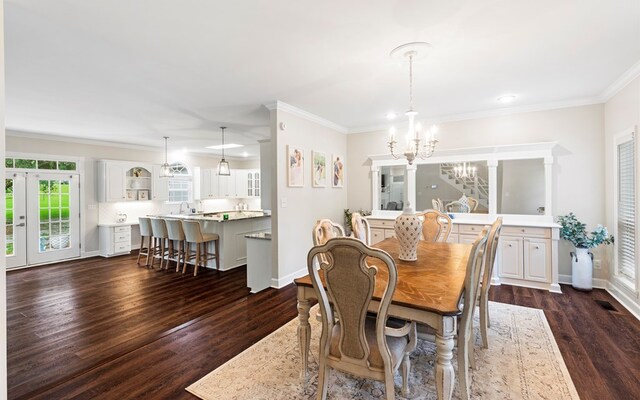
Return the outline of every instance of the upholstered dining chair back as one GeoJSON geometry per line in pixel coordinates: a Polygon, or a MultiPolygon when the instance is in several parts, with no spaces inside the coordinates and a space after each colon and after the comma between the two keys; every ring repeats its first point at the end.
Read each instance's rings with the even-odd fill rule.
{"type": "Polygon", "coordinates": [[[470,212],[470,208],[469,204],[466,204],[456,200],[451,202],[447,204],[446,208],[447,212],[469,213],[470,212]]]}
{"type": "Polygon", "coordinates": [[[473,318],[478,298],[478,292],[483,270],[484,257],[487,247],[487,242],[489,234],[489,226],[485,226],[474,242],[467,263],[464,285],[464,289],[463,312],[458,325],[458,355],[459,385],[462,399],[469,399],[470,388],[469,363],[473,364],[473,360],[469,358],[473,356],[471,342],[474,338],[473,331],[473,318]]]}
{"type": "Polygon", "coordinates": [[[446,242],[452,229],[452,222],[450,217],[446,214],[433,209],[431,210],[426,210],[421,213],[416,214],[423,219],[422,230],[423,240],[431,242],[446,242]]]}
{"type": "Polygon", "coordinates": [[[488,348],[488,338],[487,331],[490,325],[488,306],[488,299],[492,276],[497,254],[498,244],[502,227],[503,218],[499,217],[493,223],[490,230],[487,242],[487,248],[485,256],[484,269],[479,295],[480,297],[480,320],[481,334],[483,343],[483,347],[488,348]]]}
{"type": "Polygon", "coordinates": [[[168,235],[169,240],[177,240],[181,241],[186,239],[186,237],[182,225],[182,221],[175,219],[165,219],[168,235]]]}
{"type": "MultiPolygon", "coordinates": [[[[314,246],[323,245],[331,239],[339,237],[344,237],[345,233],[342,226],[328,219],[322,219],[317,221],[313,229],[312,233],[314,246]]],[[[326,262],[325,256],[320,253],[319,258],[321,262],[326,262]]]]}
{"type": "Polygon", "coordinates": [[[144,237],[149,237],[153,236],[151,223],[150,218],[146,217],[140,217],[139,219],[139,223],[140,235],[144,237]]]}
{"type": "Polygon", "coordinates": [[[405,325],[406,333],[390,337],[390,331],[395,331],[387,326],[388,309],[397,284],[397,267],[391,256],[385,251],[369,247],[359,240],[352,238],[333,238],[323,245],[313,247],[308,255],[308,269],[319,303],[322,319],[322,328],[319,352],[319,391],[318,400],[326,396],[326,382],[327,366],[368,378],[385,381],[387,398],[393,398],[394,389],[393,374],[415,337],[415,322],[405,325]],[[376,285],[376,277],[380,273],[388,278],[375,316],[367,317],[376,285]],[[321,254],[326,254],[326,262],[322,262],[319,269],[314,266],[314,259],[321,254]],[[379,271],[378,267],[369,265],[366,260],[369,256],[382,261],[378,264],[383,271],[379,271]],[[413,327],[413,340],[408,337],[409,327],[413,327]]]}
{"type": "Polygon", "coordinates": [[[192,243],[202,243],[206,241],[202,233],[200,223],[195,221],[190,221],[182,220],[182,226],[185,236],[187,242],[192,243]]]}
{"type": "Polygon", "coordinates": [[[477,208],[479,203],[477,199],[472,197],[467,197],[467,201],[470,209],[469,212],[474,212],[477,208]]]}
{"type": "Polygon", "coordinates": [[[444,209],[443,204],[441,199],[437,198],[436,199],[432,199],[432,208],[438,211],[443,212],[444,212],[444,209]]]}
{"type": "Polygon", "coordinates": [[[355,238],[360,240],[367,245],[370,245],[371,236],[370,225],[367,219],[362,216],[361,214],[354,212],[351,218],[351,223],[353,235],[355,238]]]}
{"type": "Polygon", "coordinates": [[[154,237],[159,238],[167,238],[168,236],[166,225],[164,219],[160,218],[150,218],[152,231],[154,237]]]}

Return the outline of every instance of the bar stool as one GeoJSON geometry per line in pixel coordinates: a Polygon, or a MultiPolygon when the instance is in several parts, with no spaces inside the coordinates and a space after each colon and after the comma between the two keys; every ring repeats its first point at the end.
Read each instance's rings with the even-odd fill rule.
{"type": "Polygon", "coordinates": [[[142,255],[146,256],[146,261],[145,266],[149,265],[151,249],[152,247],[152,228],[150,219],[146,217],[139,217],[139,225],[141,238],[141,242],[139,252],[137,259],[137,264],[140,265],[139,262],[142,255]],[[147,239],[147,245],[145,248],[145,239],[147,239]]]}
{"type": "Polygon", "coordinates": [[[176,219],[165,219],[168,236],[167,269],[170,260],[176,261],[176,272],[179,272],[180,261],[185,259],[185,250],[187,245],[185,241],[186,239],[181,221],[176,219]],[[174,246],[174,242],[177,242],[177,250],[174,246]]]}
{"type": "Polygon", "coordinates": [[[200,223],[193,221],[188,221],[182,220],[183,228],[187,243],[184,260],[183,273],[186,273],[187,262],[194,258],[195,260],[194,276],[196,276],[201,261],[205,267],[208,260],[215,259],[217,269],[219,270],[219,234],[203,233],[201,229],[200,223]],[[215,254],[208,253],[207,248],[207,244],[210,242],[214,242],[215,254]],[[190,244],[192,243],[196,244],[196,253],[194,257],[191,257],[190,252],[190,244]]]}
{"type": "Polygon", "coordinates": [[[160,258],[160,269],[163,269],[164,262],[166,254],[167,247],[166,246],[166,242],[168,238],[167,228],[164,219],[156,218],[150,218],[152,227],[153,239],[151,267],[153,267],[155,262],[155,258],[160,258]]]}

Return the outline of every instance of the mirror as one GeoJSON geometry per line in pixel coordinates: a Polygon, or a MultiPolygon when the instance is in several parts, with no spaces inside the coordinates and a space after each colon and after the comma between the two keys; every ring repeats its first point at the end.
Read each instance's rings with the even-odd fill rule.
{"type": "Polygon", "coordinates": [[[432,164],[421,164],[417,166],[416,177],[416,210],[437,209],[444,212],[461,213],[488,213],[489,183],[487,161],[474,161],[465,163],[459,162],[432,164]]]}
{"type": "Polygon", "coordinates": [[[404,206],[405,192],[406,188],[405,184],[406,178],[406,168],[403,166],[384,166],[380,168],[379,200],[378,209],[383,210],[402,210],[404,206]]]}
{"type": "Polygon", "coordinates": [[[503,160],[499,161],[497,171],[497,213],[502,214],[544,215],[545,211],[545,168],[543,159],[521,159],[517,160],[503,160]]]}

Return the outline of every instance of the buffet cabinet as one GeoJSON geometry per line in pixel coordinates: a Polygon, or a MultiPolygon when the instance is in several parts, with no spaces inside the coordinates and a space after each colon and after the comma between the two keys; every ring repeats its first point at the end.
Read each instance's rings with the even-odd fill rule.
{"type": "MultiPolygon", "coordinates": [[[[561,292],[558,282],[557,261],[559,232],[557,227],[537,226],[503,225],[499,241],[493,280],[494,284],[502,283],[549,290],[553,292],[561,292]]],[[[472,244],[485,225],[479,224],[458,223],[454,220],[451,232],[447,241],[451,243],[461,243],[472,244]]],[[[390,237],[395,237],[394,225],[396,220],[379,218],[368,218],[371,229],[371,245],[390,237]]]]}

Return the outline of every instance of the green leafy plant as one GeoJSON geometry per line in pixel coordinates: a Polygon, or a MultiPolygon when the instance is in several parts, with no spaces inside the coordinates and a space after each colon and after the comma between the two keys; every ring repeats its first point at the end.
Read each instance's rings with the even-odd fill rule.
{"type": "Polygon", "coordinates": [[[601,244],[612,244],[614,241],[614,237],[609,235],[606,227],[599,224],[591,233],[588,233],[586,229],[586,224],[579,221],[573,213],[569,213],[568,215],[558,217],[558,222],[561,226],[560,235],[561,238],[569,241],[577,248],[593,248],[601,244]]]}
{"type": "MultiPolygon", "coordinates": [[[[344,225],[346,230],[350,232],[351,230],[352,232],[351,220],[353,212],[349,209],[344,209],[344,225]]],[[[371,211],[367,211],[361,209],[357,211],[356,212],[363,216],[366,216],[371,215],[371,211]]]]}

